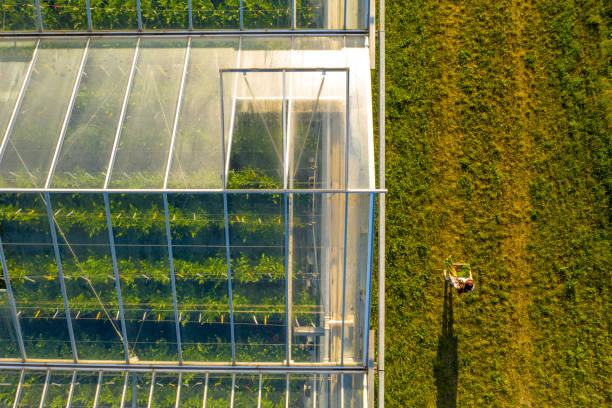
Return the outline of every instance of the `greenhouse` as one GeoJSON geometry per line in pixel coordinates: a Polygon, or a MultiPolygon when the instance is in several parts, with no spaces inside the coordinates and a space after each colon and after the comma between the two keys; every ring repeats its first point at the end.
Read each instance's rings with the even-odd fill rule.
{"type": "Polygon", "coordinates": [[[0,51],[0,258],[3,272],[0,281],[0,406],[18,407],[366,407],[374,385],[367,375],[373,360],[370,325],[375,199],[384,190],[376,189],[371,85],[372,43],[366,24],[370,5],[356,1],[256,1],[168,2],[166,9],[153,10],[157,2],[122,2],[110,11],[113,1],[4,1],[0,51]],[[310,26],[320,30],[296,34],[310,26]]]}

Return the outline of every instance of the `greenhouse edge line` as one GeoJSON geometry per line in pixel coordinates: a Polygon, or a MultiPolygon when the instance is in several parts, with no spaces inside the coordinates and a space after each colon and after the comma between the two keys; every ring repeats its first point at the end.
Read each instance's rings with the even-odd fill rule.
{"type": "MultiPolygon", "coordinates": [[[[380,189],[327,189],[323,189],[319,191],[314,191],[306,189],[289,189],[285,184],[285,188],[279,189],[251,189],[247,188],[237,189],[203,189],[199,191],[190,190],[170,189],[167,188],[168,166],[166,173],[166,181],[163,189],[104,189],[100,190],[92,189],[88,191],[81,190],[80,193],[90,193],[94,194],[99,193],[103,193],[108,202],[108,193],[117,193],[121,192],[128,193],[133,192],[152,193],[154,192],[161,193],[165,199],[163,203],[167,205],[167,200],[166,195],[169,193],[184,193],[193,194],[202,193],[221,194],[225,195],[233,193],[256,194],[263,194],[268,193],[285,195],[285,200],[288,194],[307,193],[324,194],[335,193],[346,194],[347,196],[345,203],[348,207],[348,193],[368,193],[371,198],[370,211],[373,218],[373,200],[376,193],[380,194],[379,198],[380,202],[379,237],[380,246],[379,249],[379,267],[381,272],[379,275],[379,282],[383,283],[378,287],[382,289],[381,304],[384,305],[384,194],[386,191],[384,187],[384,156],[380,162],[379,176],[380,182],[380,189]]],[[[74,192],[72,189],[58,189],[50,188],[51,173],[50,171],[44,189],[39,188],[25,189],[15,189],[11,188],[2,191],[7,192],[11,191],[23,193],[30,192],[44,193],[49,198],[49,193],[74,192]]],[[[382,319],[379,314],[379,327],[381,328],[381,332],[379,332],[379,340],[382,344],[379,343],[379,356],[382,355],[384,360],[384,307],[382,307],[382,312],[379,308],[379,313],[382,313],[382,319]]],[[[384,119],[384,73],[381,79],[379,76],[379,103],[381,107],[379,111],[380,117],[384,119]]],[[[328,373],[335,373],[339,371],[332,367],[314,367],[310,366],[305,372],[316,372],[321,374],[328,373]]],[[[379,140],[379,150],[384,155],[384,120],[380,122],[379,135],[381,136],[379,140]]],[[[313,33],[291,31],[291,35],[305,36],[314,35],[335,35],[339,33],[333,33],[328,31],[324,33],[320,32],[311,32],[313,33]]],[[[381,24],[383,28],[379,33],[380,51],[384,50],[384,27],[383,22],[384,16],[384,12],[380,14],[381,24]]],[[[290,373],[298,373],[301,368],[297,366],[287,367],[287,371],[283,372],[287,375],[287,391],[289,388],[289,377],[290,373]]],[[[238,365],[235,372],[232,377],[232,383],[236,383],[236,375],[242,372],[249,372],[250,368],[238,365]]],[[[173,294],[175,321],[177,333],[177,341],[180,337],[178,330],[179,320],[177,317],[176,294],[173,294]]],[[[260,373],[260,386],[259,391],[261,394],[261,372],[275,372],[273,367],[270,371],[270,367],[260,366],[254,369],[260,373]]],[[[165,209],[166,231],[167,231],[166,236],[169,241],[170,239],[170,232],[168,208],[165,209]]],[[[381,384],[383,384],[384,364],[379,363],[379,380],[381,384]]],[[[202,366],[197,369],[204,369],[212,373],[216,372],[217,367],[213,366],[202,366]]],[[[384,53],[380,53],[380,72],[384,72],[384,53]]],[[[385,404],[380,398],[384,398],[384,387],[379,388],[379,404],[385,404]]],[[[282,32],[272,32],[268,31],[265,32],[266,36],[282,35],[282,32]]],[[[70,394],[72,397],[75,379],[75,375],[73,374],[72,378],[70,394]]],[[[182,372],[180,367],[186,368],[190,366],[188,364],[182,366],[170,368],[172,370],[176,369],[178,372],[182,372]]],[[[234,385],[232,385],[232,394],[231,398],[233,406],[234,394],[234,385]]],[[[67,366],[63,366],[59,365],[53,369],[61,367],[65,369],[71,369],[67,366]]],[[[178,113],[175,122],[173,134],[176,132],[176,120],[178,120],[178,113]]],[[[344,327],[345,319],[342,319],[342,332],[344,332],[344,327]]],[[[370,233],[373,233],[374,224],[370,227],[370,233]]],[[[128,370],[139,369],[132,365],[128,370]]],[[[225,32],[221,35],[231,35],[231,32],[225,32]]],[[[348,218],[348,211],[345,210],[344,216],[348,218]]],[[[364,344],[364,357],[367,346],[368,345],[364,344]]],[[[151,395],[153,395],[153,385],[151,388],[151,395]]],[[[96,393],[96,399],[97,401],[99,389],[96,393]]],[[[349,222],[345,220],[345,228],[349,222]]],[[[222,34],[215,31],[214,35],[222,34]]],[[[381,9],[384,10],[384,5],[381,4],[381,9]]],[[[346,166],[348,166],[348,160],[345,160],[346,166]]],[[[110,225],[110,217],[109,216],[107,220],[110,225]]],[[[344,353],[341,353],[341,358],[344,358],[344,353]]],[[[347,31],[343,31],[344,35],[347,35],[347,31]]],[[[248,34],[241,31],[241,35],[248,34]]],[[[286,403],[289,404],[289,399],[286,399],[286,403]]],[[[172,34],[180,34],[176,32],[172,32],[172,34]]],[[[359,35],[355,33],[351,33],[351,35],[359,35]]],[[[83,62],[85,59],[85,53],[83,56],[83,62]]],[[[21,379],[23,380],[23,373],[22,371],[21,379]]],[[[340,381],[345,380],[341,376],[340,381]]],[[[196,34],[198,33],[190,32],[190,34],[196,34]]],[[[287,227],[287,223],[285,221],[285,228],[287,227]]],[[[371,256],[368,252],[368,259],[371,256]]],[[[29,367],[34,368],[35,364],[29,367]]],[[[147,35],[152,34],[147,31],[147,35]]],[[[51,33],[45,33],[45,35],[49,35],[51,33]]],[[[174,134],[173,136],[172,144],[174,141],[174,134]]],[[[171,267],[171,271],[173,271],[174,267],[171,267]]],[[[342,347],[344,347],[344,342],[342,342],[342,347]]],[[[181,362],[179,354],[179,364],[181,362]]],[[[159,371],[157,367],[154,371],[159,371]]],[[[169,156],[169,162],[172,156],[169,156]]],[[[227,224],[227,215],[225,218],[227,224]]],[[[67,317],[69,318],[69,313],[67,313],[67,317]]],[[[147,370],[144,366],[142,369],[147,370]]],[[[41,36],[39,32],[37,36],[41,36]]],[[[75,91],[77,87],[75,83],[75,91]]],[[[285,212],[285,218],[287,215],[285,210],[285,212]]],[[[54,241],[58,241],[56,237],[54,241]]],[[[53,247],[57,247],[56,243],[53,247]]],[[[169,262],[173,262],[171,258],[169,262]]],[[[367,278],[371,278],[369,274],[367,278]]],[[[19,347],[23,347],[21,343],[19,347]]],[[[346,367],[343,369],[347,369],[350,367],[346,367]]],[[[278,371],[278,373],[282,373],[282,371],[278,371]]],[[[126,385],[127,383],[127,375],[126,377],[126,385]]],[[[168,245],[171,248],[170,242],[168,245]]],[[[66,302],[66,297],[63,298],[66,302]]],[[[225,368],[220,371],[225,371],[225,368]]],[[[181,84],[181,91],[183,87],[181,84]]],[[[54,164],[56,160],[54,157],[54,164]]],[[[367,331],[365,334],[367,338],[367,331]]],[[[124,394],[126,392],[124,387],[124,394]]],[[[177,398],[177,405],[178,403],[178,396],[177,398]]],[[[73,101],[74,97],[70,100],[73,101]]],[[[56,152],[56,158],[58,152],[56,152]]],[[[74,368],[76,370],[76,364],[74,368]]],[[[52,367],[53,365],[47,366],[52,367]]],[[[109,228],[109,233],[111,233],[109,228]]],[[[121,319],[123,324],[123,319],[121,319]]],[[[22,382],[20,381],[20,386],[22,382]]]]}

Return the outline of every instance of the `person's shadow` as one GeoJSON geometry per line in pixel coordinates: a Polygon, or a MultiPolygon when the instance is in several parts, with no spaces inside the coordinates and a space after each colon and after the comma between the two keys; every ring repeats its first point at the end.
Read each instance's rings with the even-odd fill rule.
{"type": "Polygon", "coordinates": [[[444,282],[444,298],[442,326],[442,332],[439,338],[438,343],[437,357],[434,369],[435,380],[437,388],[437,408],[457,408],[458,361],[457,347],[458,341],[453,329],[453,288],[444,282]]]}

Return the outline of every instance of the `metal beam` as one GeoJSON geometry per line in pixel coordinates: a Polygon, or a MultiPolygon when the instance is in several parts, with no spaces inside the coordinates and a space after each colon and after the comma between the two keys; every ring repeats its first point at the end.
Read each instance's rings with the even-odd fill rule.
{"type": "MultiPolygon", "coordinates": [[[[227,265],[227,272],[228,292],[230,316],[230,329],[232,358],[232,365],[236,365],[235,340],[235,332],[233,310],[232,283],[231,280],[231,260],[229,234],[229,220],[227,198],[227,194],[225,191],[223,195],[224,219],[225,237],[226,261],[227,265]]],[[[221,115],[221,138],[223,171],[222,172],[222,184],[225,190],[227,182],[227,175],[225,169],[225,142],[224,119],[223,86],[223,74],[220,72],[220,93],[221,115]]]]}
{"type": "Polygon", "coordinates": [[[46,397],[48,393],[48,388],[50,380],[51,372],[50,370],[47,370],[46,374],[45,381],[42,392],[41,397],[39,408],[43,408],[45,404],[46,400],[46,397]]]}
{"type": "Polygon", "coordinates": [[[180,401],[182,385],[182,374],[180,371],[179,374],[177,390],[175,405],[175,408],[180,408],[180,401]]]}
{"type": "Polygon", "coordinates": [[[184,64],[181,81],[175,114],[172,131],[171,138],[164,180],[163,188],[167,189],[169,175],[171,168],[173,154],[181,108],[184,90],[188,69],[192,37],[189,37],[185,55],[184,64]]]}
{"type": "Polygon", "coordinates": [[[223,29],[219,30],[207,29],[199,29],[197,30],[166,30],[112,31],[94,30],[93,32],[85,31],[56,31],[34,32],[29,31],[23,32],[4,32],[0,33],[0,38],[23,37],[73,37],[94,35],[104,37],[145,36],[181,36],[192,35],[197,36],[234,37],[238,35],[248,34],[249,38],[258,36],[267,37],[285,37],[289,36],[296,37],[362,37],[368,34],[368,31],[364,29],[350,29],[346,30],[334,29],[301,29],[297,30],[285,29],[248,29],[244,30],[234,29],[223,29]]]}
{"type": "Polygon", "coordinates": [[[67,130],[77,93],[83,73],[91,40],[91,38],[88,38],[85,46],[76,77],[67,109],[62,124],[59,136],[45,183],[45,188],[50,188],[51,181],[54,173],[62,146],[67,130]]]}
{"type": "Polygon", "coordinates": [[[285,404],[285,408],[289,408],[289,400],[290,394],[289,387],[290,383],[289,374],[286,374],[286,387],[285,404]]]}
{"type": "Polygon", "coordinates": [[[71,408],[72,402],[73,397],[74,393],[75,382],[77,373],[76,371],[73,371],[73,373],[70,385],[68,397],[66,405],[66,408],[71,408]]]}
{"type": "Polygon", "coordinates": [[[122,104],[120,115],[117,126],[109,163],[107,167],[107,173],[105,178],[104,189],[107,189],[111,176],[117,150],[127,106],[128,99],[131,91],[137,61],[140,47],[141,38],[139,36],[135,49],[127,85],[122,104]]]}
{"type": "Polygon", "coordinates": [[[150,384],[149,396],[148,401],[147,408],[151,408],[152,406],[154,392],[154,388],[156,376],[156,371],[152,371],[151,386],[150,384]]]}
{"type": "Polygon", "coordinates": [[[219,71],[223,73],[245,73],[268,72],[276,73],[291,72],[349,72],[350,68],[346,67],[287,67],[265,68],[250,67],[248,68],[220,68],[219,71]]]}
{"type": "Polygon", "coordinates": [[[192,10],[192,0],[188,0],[188,29],[191,30],[193,29],[193,25],[192,10]]]}
{"type": "Polygon", "coordinates": [[[23,369],[22,369],[20,375],[19,381],[15,395],[13,404],[13,408],[18,408],[23,388],[23,382],[25,374],[25,370],[23,369]]]}
{"type": "Polygon", "coordinates": [[[59,188],[16,188],[8,187],[6,188],[0,188],[0,193],[77,193],[81,194],[92,193],[124,193],[128,194],[135,193],[160,194],[162,193],[175,194],[218,194],[222,193],[241,194],[285,194],[283,193],[296,194],[304,193],[311,194],[323,194],[346,193],[350,194],[369,193],[387,193],[388,191],[384,189],[356,188],[346,189],[299,189],[291,188],[285,189],[281,188],[275,189],[225,189],[221,188],[213,189],[144,189],[122,188],[87,188],[81,189],[59,188]]]}
{"type": "Polygon", "coordinates": [[[129,384],[129,377],[130,373],[129,372],[125,372],[124,378],[125,377],[124,381],[124,385],[122,389],[121,402],[120,408],[121,406],[121,408],[125,407],[125,401],[127,393],[127,389],[129,384]]]}
{"type": "MultiPolygon", "coordinates": [[[[347,259],[348,225],[349,194],[345,193],[344,233],[343,262],[343,275],[342,308],[341,339],[341,348],[340,365],[344,364],[345,329],[346,295],[347,259]]],[[[349,146],[350,124],[349,106],[350,100],[350,95],[349,91],[350,87],[350,71],[346,70],[346,90],[345,121],[345,173],[344,178],[345,188],[348,188],[349,182],[349,146]]]]}
{"type": "Polygon", "coordinates": [[[167,194],[163,194],[163,200],[165,219],[165,223],[166,231],[169,262],[172,295],[175,325],[178,354],[178,359],[179,365],[182,365],[182,349],[180,327],[176,291],[176,281],[174,268],[172,244],[170,224],[170,217],[168,207],[168,203],[167,194]]]}
{"type": "MultiPolygon", "coordinates": [[[[285,315],[286,355],[286,364],[290,366],[291,360],[291,315],[290,311],[291,307],[290,296],[291,286],[289,244],[289,219],[288,215],[289,199],[288,194],[284,194],[284,203],[283,207],[284,217],[284,235],[285,277],[285,315]]],[[[286,71],[282,69],[282,107],[283,157],[283,183],[284,189],[287,189],[288,181],[288,140],[287,117],[287,113],[285,101],[286,93],[286,71]]]]}
{"type": "Polygon", "coordinates": [[[40,7],[40,0],[35,0],[36,12],[37,21],[38,25],[38,29],[39,33],[43,31],[43,24],[40,7]]]}
{"type": "Polygon", "coordinates": [[[365,366],[370,357],[369,352],[370,317],[371,307],[372,265],[373,261],[374,229],[375,207],[375,194],[370,194],[370,208],[368,222],[368,238],[367,257],[366,288],[366,293],[364,305],[364,329],[363,355],[362,353],[363,363],[365,366]]]}
{"type": "Polygon", "coordinates": [[[88,27],[88,31],[93,31],[92,19],[91,14],[90,0],[86,0],[86,8],[88,27]]]}
{"type": "Polygon", "coordinates": [[[243,10],[243,0],[240,0],[239,5],[239,18],[240,30],[244,30],[243,10]]]}
{"type": "MultiPolygon", "coordinates": [[[[97,408],[98,406],[100,393],[103,377],[103,373],[101,370],[98,375],[98,380],[95,393],[93,407],[91,408],[97,408]]],[[[121,407],[123,407],[123,404],[121,404],[121,407]]]]}
{"type": "Polygon", "coordinates": [[[26,353],[24,345],[20,322],[18,316],[16,305],[9,274],[8,267],[5,256],[3,243],[0,236],[0,261],[2,268],[6,289],[9,302],[9,306],[11,311],[11,315],[16,334],[18,346],[20,353],[21,361],[26,361],[26,353]]]}
{"type": "Polygon", "coordinates": [[[138,29],[140,31],[142,31],[143,24],[142,23],[141,3],[141,0],[136,0],[137,4],[137,11],[138,29]]]}
{"type": "MultiPolygon", "coordinates": [[[[384,408],[384,390],[385,344],[385,200],[386,196],[382,193],[379,197],[379,249],[378,288],[378,327],[379,331],[378,342],[378,408],[384,408]]],[[[379,87],[378,91],[379,111],[379,188],[385,189],[385,134],[386,130],[385,123],[386,118],[385,109],[385,77],[386,73],[385,58],[385,0],[379,0],[379,87]]]]}
{"type": "Polygon", "coordinates": [[[125,322],[122,297],[121,292],[120,275],[118,269],[113,229],[112,224],[111,213],[108,195],[106,192],[103,196],[105,208],[105,215],[107,223],[107,228],[109,240],[109,245],[111,253],[111,258],[113,269],[116,292],[118,303],[120,324],[121,324],[122,341],[124,349],[125,359],[126,363],[130,364],[130,359],[128,342],[126,326],[125,322]]]}
{"type": "Polygon", "coordinates": [[[5,152],[9,137],[11,133],[15,123],[17,115],[21,107],[25,93],[26,88],[29,83],[33,69],[33,66],[37,60],[40,47],[40,39],[38,39],[34,48],[31,60],[29,64],[23,81],[14,107],[13,108],[11,115],[0,146],[0,162],[1,162],[5,152]]]}
{"type": "Polygon", "coordinates": [[[262,390],[262,378],[263,376],[261,372],[259,375],[258,395],[258,403],[257,408],[261,408],[262,390]]]}
{"type": "Polygon", "coordinates": [[[203,401],[202,408],[206,408],[207,404],[208,386],[209,378],[209,374],[208,371],[205,375],[204,393],[203,397],[203,401]]]}
{"type": "Polygon", "coordinates": [[[58,274],[62,296],[63,300],[67,326],[72,350],[73,359],[75,363],[78,361],[78,357],[72,324],[70,310],[63,272],[63,268],[58,244],[55,221],[53,214],[52,206],[49,193],[44,194],[49,223],[52,241],[58,270],[58,274]]]}
{"type": "Polygon", "coordinates": [[[337,374],[341,373],[348,374],[362,374],[368,371],[363,366],[357,365],[341,367],[333,364],[327,364],[307,363],[288,367],[279,363],[258,363],[252,364],[242,363],[238,366],[222,365],[208,365],[188,364],[178,365],[171,362],[163,361],[135,364],[114,364],[81,362],[77,363],[48,361],[8,362],[4,360],[0,362],[0,370],[19,370],[23,369],[31,370],[74,371],[92,371],[115,372],[146,373],[154,371],[168,373],[200,373],[205,372],[219,374],[230,374],[234,373],[244,375],[264,373],[269,374],[337,374]]]}
{"type": "Polygon", "coordinates": [[[232,386],[230,398],[230,408],[234,408],[235,393],[236,381],[236,373],[232,374],[232,386]]]}

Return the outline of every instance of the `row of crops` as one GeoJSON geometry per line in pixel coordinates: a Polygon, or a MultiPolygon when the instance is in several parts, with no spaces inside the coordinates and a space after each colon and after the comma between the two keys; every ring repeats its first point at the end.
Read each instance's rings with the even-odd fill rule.
{"type": "MultiPolygon", "coordinates": [[[[193,29],[236,29],[241,27],[241,17],[240,8],[242,3],[242,23],[244,28],[269,29],[290,28],[292,23],[292,0],[191,0],[191,21],[193,29]]],[[[129,30],[138,29],[139,25],[138,5],[136,0],[90,0],[90,12],[92,28],[96,30],[129,30]]],[[[142,28],[147,30],[170,29],[189,29],[189,6],[187,0],[141,0],[139,5],[142,28]]],[[[40,0],[40,11],[43,28],[47,30],[88,30],[89,25],[87,13],[86,0],[40,0]]],[[[344,1],[297,0],[295,5],[296,27],[305,29],[322,28],[342,28],[344,24],[344,1]],[[329,14],[337,15],[332,23],[329,19],[329,14]]],[[[0,4],[1,18],[0,31],[15,31],[34,30],[38,28],[36,6],[34,0],[3,0],[0,4]]],[[[349,0],[347,7],[351,14],[364,13],[365,1],[349,0]]],[[[348,22],[348,28],[363,28],[364,18],[348,22]]]]}
{"type": "MultiPolygon", "coordinates": [[[[260,376],[256,374],[231,375],[198,373],[154,373],[146,372],[125,374],[121,372],[88,372],[52,371],[49,375],[44,407],[66,408],[69,397],[71,385],[74,381],[70,408],[91,407],[98,393],[97,408],[121,408],[121,399],[125,400],[123,407],[145,407],[172,408],[179,406],[184,408],[219,407],[285,407],[287,403],[292,407],[337,406],[341,397],[345,402],[344,406],[361,407],[363,398],[359,389],[363,375],[315,375],[293,374],[288,377],[282,374],[260,376]]],[[[43,371],[29,370],[25,372],[17,406],[22,407],[39,407],[47,374],[43,371]]],[[[13,406],[20,377],[20,371],[0,371],[0,402],[4,406],[13,406]]]]}
{"type": "MultiPolygon", "coordinates": [[[[285,224],[281,195],[229,195],[228,199],[228,219],[234,319],[238,359],[245,361],[282,361],[285,351],[285,264],[284,254],[285,224]]],[[[230,318],[225,240],[225,223],[222,195],[168,195],[168,212],[184,358],[205,361],[231,361],[230,318]]],[[[115,252],[129,344],[133,342],[135,355],[145,360],[176,360],[177,353],[170,267],[163,200],[161,195],[144,194],[140,195],[109,194],[109,205],[115,252]]],[[[122,359],[123,348],[121,340],[117,296],[105,205],[102,194],[53,194],[51,201],[63,273],[79,355],[83,359],[122,359]]],[[[0,197],[0,212],[3,242],[10,282],[15,295],[28,356],[33,358],[70,357],[70,344],[66,333],[64,308],[45,199],[41,194],[5,194],[0,197]]],[[[317,196],[303,194],[294,197],[293,235],[301,247],[294,247],[293,268],[293,318],[298,326],[318,326],[320,322],[320,272],[314,269],[313,257],[320,256],[312,240],[317,223],[311,212],[317,196]]],[[[299,344],[294,349],[294,360],[307,361],[313,345],[299,344]]]]}

